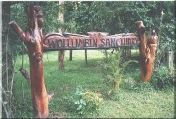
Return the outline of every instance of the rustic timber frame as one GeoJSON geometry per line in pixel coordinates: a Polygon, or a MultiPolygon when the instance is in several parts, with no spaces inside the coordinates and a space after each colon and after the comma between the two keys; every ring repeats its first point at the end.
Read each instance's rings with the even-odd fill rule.
{"type": "Polygon", "coordinates": [[[43,13],[40,10],[40,6],[31,4],[27,9],[27,13],[28,17],[29,27],[28,31],[24,32],[18,25],[14,20],[8,23],[16,33],[24,42],[27,47],[30,64],[30,78],[28,74],[25,69],[20,68],[19,70],[29,83],[31,87],[31,91],[34,114],[34,118],[47,118],[49,114],[48,103],[54,94],[49,95],[46,90],[44,82],[43,63],[43,50],[50,51],[66,50],[101,49],[105,49],[121,47],[129,47],[139,45],[140,55],[141,80],[147,82],[150,80],[152,72],[153,64],[155,58],[155,54],[157,38],[155,31],[153,31],[150,37],[146,40],[145,30],[145,26],[144,26],[142,21],[136,22],[137,32],[138,30],[138,37],[135,33],[122,34],[108,35],[108,33],[102,32],[88,32],[88,35],[85,35],[66,33],[61,34],[57,33],[49,33],[45,35],[42,34],[42,27],[44,23],[43,17],[43,13]]]}

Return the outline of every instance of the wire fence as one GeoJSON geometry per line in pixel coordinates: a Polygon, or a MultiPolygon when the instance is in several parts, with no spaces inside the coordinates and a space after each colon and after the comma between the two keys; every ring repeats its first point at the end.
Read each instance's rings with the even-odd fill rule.
{"type": "Polygon", "coordinates": [[[1,101],[2,103],[2,118],[13,118],[14,102],[14,94],[13,90],[14,86],[14,79],[16,64],[18,54],[20,53],[22,49],[21,48],[21,43],[19,39],[15,34],[11,33],[10,26],[7,31],[3,37],[2,38],[2,87],[1,85],[2,97],[1,101]]]}

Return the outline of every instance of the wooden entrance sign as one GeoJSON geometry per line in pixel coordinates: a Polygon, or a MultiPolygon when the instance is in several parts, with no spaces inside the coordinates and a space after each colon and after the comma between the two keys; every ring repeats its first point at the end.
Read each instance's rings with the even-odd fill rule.
{"type": "Polygon", "coordinates": [[[66,33],[61,34],[57,33],[49,33],[43,36],[42,31],[42,27],[44,23],[43,18],[42,20],[43,15],[40,10],[40,6],[36,5],[30,5],[27,9],[27,13],[28,17],[29,27],[28,31],[24,32],[18,25],[14,20],[8,23],[16,33],[24,42],[27,47],[30,64],[30,78],[27,72],[22,68],[19,70],[28,81],[31,87],[31,91],[34,114],[34,118],[47,118],[49,113],[48,107],[48,103],[54,94],[50,95],[47,94],[44,82],[43,65],[43,50],[50,51],[66,50],[99,49],[105,49],[121,47],[129,47],[133,46],[140,45],[141,71],[141,76],[143,81],[149,81],[151,76],[152,70],[155,54],[157,37],[154,30],[146,43],[145,28],[142,22],[136,22],[139,38],[135,33],[122,34],[108,35],[108,33],[100,32],[88,32],[88,35],[85,35],[66,33]]]}
{"type": "MultiPolygon", "coordinates": [[[[44,40],[44,44],[48,46],[49,47],[44,49],[44,50],[51,51],[55,51],[59,50],[62,51],[66,50],[70,50],[70,62],[72,59],[72,50],[85,50],[85,55],[86,65],[87,63],[87,49],[105,49],[121,47],[129,47],[134,46],[139,44],[139,41],[137,36],[133,33],[124,34],[108,35],[108,33],[102,32],[88,32],[88,35],[84,35],[67,33],[60,34],[54,33],[50,33],[45,36],[44,40]]],[[[63,60],[58,60],[62,62],[58,62],[61,64],[63,64],[63,61],[63,60]]],[[[61,56],[60,54],[59,56],[61,56]]]]}
{"type": "Polygon", "coordinates": [[[139,40],[136,34],[132,33],[124,34],[108,35],[102,32],[88,32],[88,35],[84,35],[68,33],[59,34],[57,33],[50,33],[45,35],[44,40],[44,44],[48,46],[48,47],[43,50],[49,51],[66,50],[74,50],[93,49],[105,49],[121,47],[126,47],[135,46],[139,44],[139,40]]]}

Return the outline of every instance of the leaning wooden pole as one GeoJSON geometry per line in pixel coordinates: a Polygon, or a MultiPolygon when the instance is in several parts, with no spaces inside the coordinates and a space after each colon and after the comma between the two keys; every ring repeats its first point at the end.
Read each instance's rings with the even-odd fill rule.
{"type": "Polygon", "coordinates": [[[153,30],[151,35],[146,41],[145,27],[142,21],[137,21],[136,24],[138,35],[140,41],[140,45],[139,49],[140,53],[140,63],[141,77],[141,81],[146,82],[150,81],[151,75],[152,75],[153,67],[155,65],[153,65],[155,58],[155,53],[157,45],[157,41],[158,37],[157,38],[155,30],[153,30]]]}
{"type": "Polygon", "coordinates": [[[30,82],[32,99],[34,113],[34,117],[37,118],[47,118],[49,113],[48,107],[48,103],[50,99],[53,95],[48,95],[46,90],[44,82],[43,65],[43,60],[42,62],[43,56],[43,42],[42,27],[44,22],[42,18],[43,16],[42,12],[40,10],[40,6],[36,5],[31,5],[27,8],[27,12],[29,19],[29,29],[27,32],[23,32],[23,31],[18,25],[15,21],[9,22],[9,24],[13,30],[17,33],[24,42],[27,47],[30,64],[30,76],[31,77],[27,76],[26,70],[25,72],[22,68],[20,71],[23,75],[24,77],[28,78],[28,81],[30,78],[30,82]]]}

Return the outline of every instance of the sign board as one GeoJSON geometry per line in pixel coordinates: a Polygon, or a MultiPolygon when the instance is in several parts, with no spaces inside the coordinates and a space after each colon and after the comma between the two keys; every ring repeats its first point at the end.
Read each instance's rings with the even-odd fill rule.
{"type": "Polygon", "coordinates": [[[48,46],[48,47],[44,49],[50,51],[61,50],[74,50],[93,49],[105,49],[121,47],[126,47],[135,46],[139,44],[139,40],[136,34],[133,33],[123,34],[108,35],[108,33],[98,32],[88,32],[88,35],[84,35],[67,33],[60,34],[56,33],[50,33],[44,36],[44,44],[48,46]]]}

